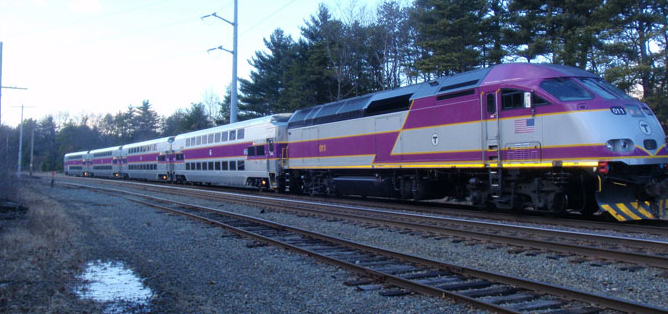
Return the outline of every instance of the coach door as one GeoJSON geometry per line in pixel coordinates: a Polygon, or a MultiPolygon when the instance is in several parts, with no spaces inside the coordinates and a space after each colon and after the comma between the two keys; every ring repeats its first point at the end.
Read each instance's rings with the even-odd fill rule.
{"type": "Polygon", "coordinates": [[[274,139],[272,138],[267,138],[266,141],[266,150],[265,155],[267,167],[267,172],[272,173],[276,173],[277,169],[276,163],[277,165],[278,160],[275,155],[274,139]]]}
{"type": "Polygon", "coordinates": [[[484,165],[496,164],[500,163],[500,156],[499,111],[499,107],[497,103],[498,94],[496,90],[489,90],[480,92],[481,112],[481,122],[483,130],[482,149],[482,157],[484,165]]]}
{"type": "Polygon", "coordinates": [[[169,147],[167,153],[167,174],[168,178],[166,178],[170,181],[174,181],[174,167],[176,155],[175,156],[175,151],[173,145],[173,143],[175,139],[175,137],[171,137],[168,139],[169,147]]]}

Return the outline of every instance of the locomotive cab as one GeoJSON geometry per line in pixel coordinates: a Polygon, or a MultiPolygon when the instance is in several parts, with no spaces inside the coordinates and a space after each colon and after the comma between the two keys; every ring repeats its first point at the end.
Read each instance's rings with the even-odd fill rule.
{"type": "MultiPolygon", "coordinates": [[[[505,85],[497,90],[501,102],[497,119],[514,121],[502,128],[498,150],[503,168],[536,167],[553,167],[541,175],[525,170],[525,175],[515,174],[516,180],[512,180],[513,170],[506,171],[506,175],[514,186],[498,191],[499,195],[516,193],[525,196],[525,205],[544,208],[554,212],[568,209],[586,213],[607,213],[619,221],[649,219],[666,219],[666,196],[668,188],[664,166],[668,156],[663,129],[649,107],[594,75],[565,77],[551,77],[514,83],[532,89],[520,98],[521,89],[512,94],[505,85]],[[540,182],[528,182],[529,178],[541,177],[540,182]],[[514,102],[522,102],[524,106],[519,105],[514,102]],[[516,112],[508,111],[517,108],[516,112]]],[[[514,196],[510,199],[498,197],[497,206],[516,206],[514,196]]],[[[488,151],[492,149],[489,128],[487,133],[488,151]]]]}

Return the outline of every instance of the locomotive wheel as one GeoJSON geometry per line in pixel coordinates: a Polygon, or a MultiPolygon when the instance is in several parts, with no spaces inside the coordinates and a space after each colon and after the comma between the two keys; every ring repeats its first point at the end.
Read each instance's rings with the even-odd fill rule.
{"type": "Polygon", "coordinates": [[[550,211],[552,214],[560,216],[565,214],[568,204],[568,196],[564,193],[559,192],[554,194],[552,203],[550,209],[550,211]]]}

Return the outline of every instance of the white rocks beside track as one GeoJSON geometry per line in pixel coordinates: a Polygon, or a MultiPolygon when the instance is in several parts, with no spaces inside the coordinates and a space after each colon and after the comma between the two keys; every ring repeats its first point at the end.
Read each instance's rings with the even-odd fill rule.
{"type": "MultiPolygon", "coordinates": [[[[209,226],[197,221],[171,214],[120,198],[87,190],[59,187],[53,188],[37,183],[32,186],[37,191],[67,205],[68,214],[80,225],[86,239],[81,248],[87,260],[122,261],[134,270],[155,293],[149,308],[130,309],[138,314],[148,311],[159,313],[416,313],[484,313],[467,305],[455,304],[451,301],[422,296],[384,297],[373,291],[363,292],[344,285],[344,281],[356,279],[351,273],[316,261],[309,257],[269,246],[248,248],[249,240],[236,237],[221,228],[209,226]]],[[[204,204],[238,212],[253,213],[266,218],[257,208],[195,200],[177,195],[174,200],[204,204]]],[[[276,215],[285,220],[298,219],[291,215],[276,215]]],[[[337,224],[319,221],[330,229],[337,224]]]]}

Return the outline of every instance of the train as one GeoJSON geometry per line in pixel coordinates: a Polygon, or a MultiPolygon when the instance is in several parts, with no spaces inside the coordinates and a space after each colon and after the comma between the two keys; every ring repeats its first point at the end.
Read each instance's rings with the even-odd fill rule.
{"type": "Polygon", "coordinates": [[[508,63],[452,75],[413,85],[313,106],[285,114],[279,114],[153,140],[102,149],[69,153],[63,157],[66,175],[118,178],[255,188],[279,192],[317,195],[377,197],[407,200],[448,200],[467,203],[485,210],[530,211],[554,215],[573,213],[584,215],[605,215],[619,221],[668,220],[668,151],[662,126],[648,105],[637,100],[593,73],[574,67],[550,64],[508,63]]]}

